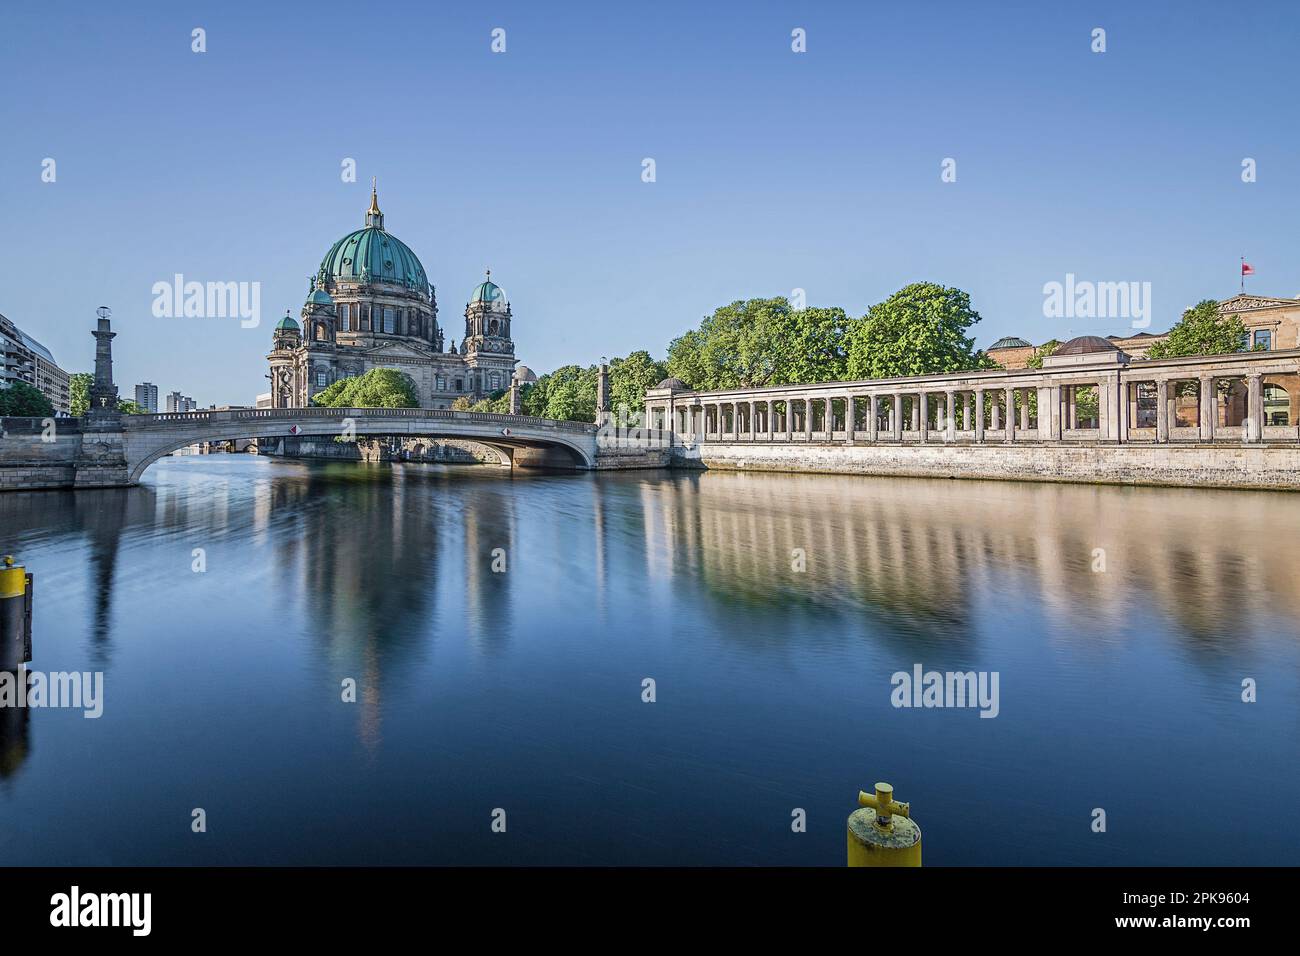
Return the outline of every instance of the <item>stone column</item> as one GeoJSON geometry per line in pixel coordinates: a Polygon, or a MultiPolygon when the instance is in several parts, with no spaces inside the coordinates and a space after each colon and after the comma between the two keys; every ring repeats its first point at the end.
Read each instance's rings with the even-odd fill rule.
{"type": "Polygon", "coordinates": [[[1005,442],[1014,442],[1015,422],[1015,390],[1012,388],[1004,388],[1005,416],[1005,442]]]}
{"type": "Polygon", "coordinates": [[[923,391],[918,394],[916,407],[920,412],[915,417],[919,422],[919,438],[920,442],[924,443],[928,441],[929,428],[929,394],[923,391]]]}
{"type": "Polygon", "coordinates": [[[1037,433],[1039,441],[1047,441],[1053,437],[1052,432],[1053,417],[1052,410],[1052,388],[1040,385],[1037,389],[1037,420],[1038,424],[1037,433]]]}
{"type": "Polygon", "coordinates": [[[995,432],[1001,429],[1001,406],[999,401],[995,397],[990,406],[990,429],[995,432]]]}
{"type": "Polygon", "coordinates": [[[768,441],[772,440],[774,435],[773,428],[773,415],[775,402],[772,400],[767,400],[766,404],[765,419],[765,433],[768,441]]]}
{"type": "Polygon", "coordinates": [[[1029,390],[1025,388],[1022,392],[1022,402],[1020,410],[1020,431],[1029,431],[1030,412],[1028,399],[1029,397],[1029,390]]]}
{"type": "Polygon", "coordinates": [[[89,390],[89,405],[86,415],[86,427],[98,430],[116,430],[121,428],[121,415],[117,408],[118,390],[113,380],[111,340],[117,335],[111,329],[108,307],[99,307],[97,327],[92,333],[96,341],[96,350],[93,382],[89,390]]]}
{"type": "Polygon", "coordinates": [[[784,438],[786,442],[792,441],[793,431],[793,425],[792,404],[791,399],[785,398],[784,405],[783,424],[784,438]]]}
{"type": "MultiPolygon", "coordinates": [[[[610,419],[610,406],[609,373],[608,365],[603,360],[598,369],[596,405],[596,422],[598,426],[606,424],[610,419]]],[[[651,426],[653,421],[646,421],[646,425],[651,426]]]]}
{"type": "Polygon", "coordinates": [[[813,422],[812,405],[812,398],[805,396],[804,401],[804,433],[805,442],[811,443],[812,439],[812,426],[813,422]]]}
{"type": "Polygon", "coordinates": [[[1115,382],[1109,385],[1113,399],[1110,407],[1114,416],[1114,424],[1111,437],[1117,442],[1124,443],[1129,440],[1129,428],[1128,385],[1117,376],[1115,382]]]}
{"type": "Polygon", "coordinates": [[[956,422],[955,407],[956,393],[953,391],[946,391],[945,396],[947,415],[945,435],[946,440],[950,442],[955,441],[956,437],[956,422]]]}
{"type": "Polygon", "coordinates": [[[869,411],[868,424],[868,440],[873,443],[878,442],[878,430],[879,426],[878,415],[878,404],[876,394],[871,394],[868,398],[868,407],[869,411]]]}
{"type": "Polygon", "coordinates": [[[1258,374],[1247,375],[1248,400],[1247,405],[1247,425],[1245,437],[1246,442],[1258,442],[1262,439],[1263,415],[1262,376],[1258,374]]]}
{"type": "Polygon", "coordinates": [[[1162,443],[1169,442],[1169,396],[1168,379],[1159,379],[1156,384],[1157,390],[1156,417],[1156,424],[1157,442],[1162,443]]]}
{"type": "Polygon", "coordinates": [[[854,396],[850,395],[845,398],[845,412],[846,416],[845,429],[845,438],[847,443],[851,444],[855,441],[856,421],[856,401],[854,396]]]}
{"type": "Polygon", "coordinates": [[[911,412],[911,430],[915,432],[920,430],[920,394],[913,397],[911,412]]]}
{"type": "Polygon", "coordinates": [[[1200,384],[1200,440],[1204,442],[1213,440],[1214,435],[1214,429],[1216,422],[1216,409],[1214,382],[1212,377],[1202,375],[1199,380],[1200,384]]]}
{"type": "Polygon", "coordinates": [[[894,393],[891,397],[890,416],[891,428],[893,440],[897,442],[901,440],[901,393],[894,393]]]}
{"type": "Polygon", "coordinates": [[[974,404],[975,414],[974,423],[975,431],[974,440],[978,443],[984,443],[984,392],[981,388],[974,391],[974,404]]]}

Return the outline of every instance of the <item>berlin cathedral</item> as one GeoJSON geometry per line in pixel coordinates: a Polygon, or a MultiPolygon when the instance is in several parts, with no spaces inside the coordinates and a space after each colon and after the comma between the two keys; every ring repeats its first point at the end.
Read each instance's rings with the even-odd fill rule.
{"type": "Polygon", "coordinates": [[[509,387],[515,377],[523,384],[536,378],[522,365],[517,371],[511,332],[512,312],[503,290],[488,277],[474,289],[466,306],[464,334],[460,342],[444,342],[444,330],[439,326],[436,292],[415,252],[386,230],[374,187],[364,227],[336,241],[323,259],[301,314],[301,325],[288,312],[275,327],[270,355],[271,403],[274,408],[310,406],[312,397],[341,378],[358,376],[376,367],[402,371],[414,381],[421,408],[447,408],[459,397],[477,400],[509,387]]]}

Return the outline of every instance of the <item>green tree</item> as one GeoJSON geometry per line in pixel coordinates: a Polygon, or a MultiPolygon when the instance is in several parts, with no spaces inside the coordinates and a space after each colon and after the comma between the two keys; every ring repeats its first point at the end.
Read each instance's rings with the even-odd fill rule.
{"type": "Polygon", "coordinates": [[[1166,339],[1151,346],[1147,354],[1147,358],[1156,359],[1198,355],[1225,354],[1243,351],[1247,337],[1247,330],[1238,315],[1220,315],[1216,301],[1207,299],[1186,310],[1178,322],[1170,331],[1166,339]]]}
{"type": "Polygon", "coordinates": [[[879,378],[946,373],[996,367],[994,363],[974,347],[974,338],[966,333],[981,318],[971,307],[969,295],[964,291],[931,283],[914,283],[903,288],[883,302],[873,306],[851,332],[848,345],[848,375],[852,378],[879,378]]]}
{"type": "Polygon", "coordinates": [[[620,407],[626,406],[630,414],[636,414],[644,409],[644,397],[646,392],[668,376],[666,363],[654,360],[647,351],[640,350],[632,353],[625,358],[613,358],[609,364],[610,409],[617,415],[620,407]]]}
{"type": "Polygon", "coordinates": [[[414,382],[407,374],[392,369],[374,368],[360,376],[340,379],[313,397],[313,405],[340,408],[411,408],[419,405],[414,382]]]}
{"type": "Polygon", "coordinates": [[[546,392],[546,404],[541,417],[558,420],[593,422],[595,418],[598,369],[595,365],[586,368],[576,365],[566,365],[549,373],[546,392]]]}
{"type": "Polygon", "coordinates": [[[8,386],[0,389],[0,417],[48,417],[54,414],[52,403],[39,389],[25,382],[15,381],[8,386]]]}
{"type": "Polygon", "coordinates": [[[1026,362],[1027,367],[1036,370],[1043,368],[1044,359],[1055,353],[1062,343],[1056,339],[1052,339],[1036,349],[1034,353],[1026,362]]]}
{"type": "Polygon", "coordinates": [[[793,309],[785,297],[732,302],[704,318],[698,328],[684,333],[669,345],[666,371],[697,389],[711,389],[801,384],[842,379],[846,371],[847,341],[855,323],[839,308],[793,309]]]}
{"type": "Polygon", "coordinates": [[[89,391],[93,383],[93,374],[84,372],[72,373],[69,378],[70,398],[70,414],[79,417],[85,414],[89,407],[89,391]]]}
{"type": "MultiPolygon", "coordinates": [[[[70,402],[70,415],[78,417],[85,415],[89,409],[90,403],[90,390],[93,385],[94,379],[93,373],[79,372],[70,375],[69,380],[70,402]]],[[[131,415],[148,414],[147,409],[132,400],[119,398],[117,404],[117,410],[122,413],[131,415]]]]}

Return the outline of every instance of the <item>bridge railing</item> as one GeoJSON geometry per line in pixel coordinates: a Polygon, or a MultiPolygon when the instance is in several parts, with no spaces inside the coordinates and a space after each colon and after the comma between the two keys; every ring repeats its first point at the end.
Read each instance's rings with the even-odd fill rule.
{"type": "Polygon", "coordinates": [[[210,410],[133,415],[123,419],[136,426],[209,422],[299,420],[309,418],[353,419],[402,418],[535,428],[578,434],[593,434],[597,429],[597,425],[579,422],[561,421],[525,416],[444,409],[402,408],[336,408],[315,406],[283,409],[244,409],[210,410]]]}

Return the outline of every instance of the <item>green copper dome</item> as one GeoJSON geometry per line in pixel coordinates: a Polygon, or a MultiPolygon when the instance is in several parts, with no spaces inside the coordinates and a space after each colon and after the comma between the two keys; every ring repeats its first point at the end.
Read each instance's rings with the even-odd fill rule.
{"type": "Polygon", "coordinates": [[[366,227],[348,234],[334,244],[324,258],[319,271],[319,277],[328,281],[371,282],[389,282],[403,285],[424,295],[428,295],[429,285],[424,268],[412,250],[394,236],[386,232],[383,226],[383,216],[377,205],[377,198],[372,190],[372,204],[366,215],[366,227]]]}
{"type": "Polygon", "coordinates": [[[325,290],[318,288],[312,292],[308,300],[313,305],[326,307],[333,306],[334,301],[325,290]]]}
{"type": "Polygon", "coordinates": [[[474,289],[470,299],[470,305],[481,302],[490,304],[499,300],[504,300],[504,293],[502,289],[490,280],[490,269],[487,273],[488,278],[474,289]]]}
{"type": "Polygon", "coordinates": [[[288,312],[276,325],[276,331],[300,331],[299,324],[288,312]]]}

